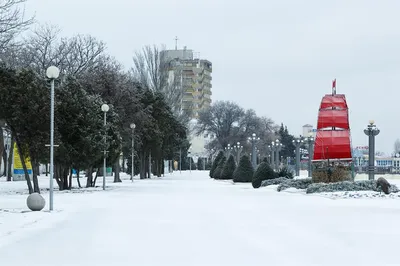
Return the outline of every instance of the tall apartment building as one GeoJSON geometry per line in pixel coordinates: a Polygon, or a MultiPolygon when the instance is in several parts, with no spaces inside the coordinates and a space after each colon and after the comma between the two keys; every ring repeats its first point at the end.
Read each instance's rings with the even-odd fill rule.
{"type": "Polygon", "coordinates": [[[184,47],[184,49],[166,50],[162,51],[161,57],[165,60],[170,61],[171,72],[181,75],[181,79],[183,92],[182,107],[183,110],[192,110],[193,118],[197,118],[199,111],[210,106],[212,93],[211,91],[212,85],[211,83],[212,63],[206,59],[194,58],[193,50],[189,50],[184,47]]]}

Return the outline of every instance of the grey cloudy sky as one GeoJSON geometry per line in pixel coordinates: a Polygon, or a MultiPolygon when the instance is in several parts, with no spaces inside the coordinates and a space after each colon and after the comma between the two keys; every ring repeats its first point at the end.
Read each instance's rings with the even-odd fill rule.
{"type": "Polygon", "coordinates": [[[175,35],[179,38],[179,47],[185,45],[213,63],[213,100],[232,100],[246,108],[254,108],[258,114],[270,117],[277,123],[284,122],[293,134],[301,134],[303,125],[308,123],[316,126],[318,109],[321,98],[325,93],[330,93],[332,79],[337,78],[337,92],[346,94],[349,106],[353,146],[367,145],[367,138],[363,132],[370,119],[374,119],[381,131],[377,139],[377,150],[392,153],[394,140],[400,137],[400,126],[397,109],[400,97],[400,14],[400,0],[338,0],[332,1],[310,0],[248,0],[244,1],[230,0],[204,0],[200,1],[176,0],[116,0],[112,1],[92,0],[28,0],[26,7],[27,15],[36,12],[37,21],[53,23],[61,27],[65,36],[79,33],[90,34],[106,42],[110,52],[128,68],[131,64],[133,52],[148,44],[166,44],[168,48],[173,49],[175,35]]]}

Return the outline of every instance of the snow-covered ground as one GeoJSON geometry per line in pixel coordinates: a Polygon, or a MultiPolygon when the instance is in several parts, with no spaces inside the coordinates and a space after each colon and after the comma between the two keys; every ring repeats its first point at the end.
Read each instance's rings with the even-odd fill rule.
{"type": "MultiPolygon", "coordinates": [[[[25,200],[27,196],[25,182],[0,182],[0,265],[14,266],[27,265],[87,266],[96,265],[152,265],[195,266],[272,265],[400,265],[396,244],[400,236],[399,224],[400,218],[400,199],[387,197],[371,199],[365,198],[334,200],[322,195],[309,195],[293,190],[278,193],[273,186],[253,190],[251,184],[232,184],[232,182],[211,180],[204,170],[171,174],[159,179],[129,181],[126,175],[123,183],[114,184],[109,181],[106,192],[98,188],[55,193],[55,211],[50,213],[46,211],[34,213],[27,211],[25,200]]],[[[48,187],[48,178],[42,177],[40,181],[42,188],[48,187]]],[[[43,195],[48,201],[48,191],[43,191],[43,195]]]]}

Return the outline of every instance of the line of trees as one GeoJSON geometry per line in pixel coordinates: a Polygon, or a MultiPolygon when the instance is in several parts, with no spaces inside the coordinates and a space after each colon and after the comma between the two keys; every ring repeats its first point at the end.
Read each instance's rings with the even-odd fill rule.
{"type": "Polygon", "coordinates": [[[292,142],[294,136],[290,134],[287,128],[284,124],[276,125],[270,118],[257,116],[256,112],[252,109],[245,110],[237,104],[229,101],[217,101],[208,109],[204,110],[199,113],[199,117],[196,129],[196,134],[210,134],[214,136],[212,140],[208,145],[208,149],[216,151],[225,149],[229,143],[232,147],[239,141],[243,147],[243,154],[247,154],[251,153],[251,143],[247,140],[254,132],[260,139],[256,145],[262,158],[266,156],[268,151],[266,147],[278,138],[284,146],[280,153],[284,158],[289,157],[294,157],[294,152],[295,148],[292,142]]]}
{"type": "MultiPolygon", "coordinates": [[[[5,129],[11,133],[12,139],[17,145],[25,171],[25,176],[29,192],[40,192],[38,178],[40,164],[48,164],[49,150],[46,146],[49,142],[50,113],[49,82],[45,77],[45,70],[53,64],[60,69],[60,76],[56,83],[55,124],[55,167],[54,175],[60,189],[70,189],[72,185],[72,169],[85,170],[87,175],[86,187],[95,186],[97,175],[101,174],[102,157],[104,148],[108,150],[107,160],[114,169],[114,182],[120,182],[120,156],[130,162],[132,133],[129,125],[135,122],[135,150],[136,174],[140,174],[140,178],[149,178],[149,158],[151,158],[153,174],[160,176],[163,172],[164,159],[175,159],[180,148],[185,154],[189,146],[185,118],[174,113],[175,107],[168,99],[168,91],[162,86],[170,86],[164,82],[157,88],[138,78],[139,71],[143,77],[150,69],[136,64],[138,57],[153,60],[157,55],[147,48],[135,55],[132,70],[125,71],[120,63],[106,52],[106,44],[90,35],[77,35],[70,37],[61,37],[59,28],[52,25],[38,25],[24,38],[18,41],[17,34],[34,22],[32,18],[26,21],[21,20],[20,13],[13,11],[9,20],[19,22],[18,26],[10,24],[10,30],[2,30],[2,21],[0,21],[0,61],[0,118],[5,129]],[[103,114],[100,107],[105,102],[111,107],[107,115],[107,126],[103,127],[103,114]],[[32,181],[28,176],[24,159],[29,156],[33,170],[32,181]],[[10,37],[5,41],[1,38],[3,33],[10,37]],[[107,148],[103,145],[105,136],[107,141],[107,148]],[[92,177],[95,170],[96,176],[92,177]]],[[[17,9],[24,0],[9,0],[0,5],[0,16],[17,9]]],[[[152,77],[157,80],[156,75],[163,78],[167,69],[163,69],[152,77]]],[[[0,138],[4,147],[3,132],[0,132],[0,138]]]]}

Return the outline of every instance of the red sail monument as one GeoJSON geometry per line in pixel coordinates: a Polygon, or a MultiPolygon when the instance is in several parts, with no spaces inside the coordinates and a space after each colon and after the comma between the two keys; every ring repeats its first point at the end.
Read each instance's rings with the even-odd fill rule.
{"type": "MultiPolygon", "coordinates": [[[[319,108],[316,134],[314,148],[314,152],[312,161],[315,167],[320,168],[324,166],[339,166],[343,169],[351,164],[352,160],[351,138],[349,120],[349,111],[345,95],[343,94],[336,94],[336,78],[332,83],[332,94],[328,94],[323,97],[319,108]]],[[[339,178],[343,180],[347,178],[339,178]]]]}

